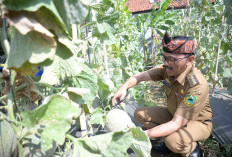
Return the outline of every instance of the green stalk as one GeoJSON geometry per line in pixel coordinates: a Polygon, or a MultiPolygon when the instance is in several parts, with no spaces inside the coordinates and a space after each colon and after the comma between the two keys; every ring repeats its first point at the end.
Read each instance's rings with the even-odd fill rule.
{"type": "Polygon", "coordinates": [[[11,83],[10,91],[8,95],[8,98],[7,105],[9,109],[8,112],[10,121],[11,120],[15,120],[14,113],[13,103],[14,101],[14,90],[13,92],[14,88],[14,84],[16,75],[16,72],[14,70],[10,70],[11,75],[10,76],[10,85],[11,83]]]}
{"type": "Polygon", "coordinates": [[[18,149],[19,153],[19,157],[23,157],[23,147],[21,143],[19,141],[18,146],[19,151],[18,149]]]}
{"type": "Polygon", "coordinates": [[[4,18],[3,22],[2,35],[0,32],[1,38],[1,44],[4,52],[7,57],[10,51],[10,46],[7,36],[7,22],[6,18],[4,18]]]}

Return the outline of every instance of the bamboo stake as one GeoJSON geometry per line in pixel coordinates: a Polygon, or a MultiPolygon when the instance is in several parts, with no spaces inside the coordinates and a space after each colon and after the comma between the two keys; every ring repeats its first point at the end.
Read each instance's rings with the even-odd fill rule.
{"type": "MultiPolygon", "coordinates": [[[[87,131],[86,118],[84,107],[84,105],[81,105],[82,111],[80,117],[79,116],[81,131],[81,136],[83,137],[87,135],[87,131]]],[[[72,24],[72,40],[73,42],[77,42],[77,26],[76,24],[72,24]]]]}
{"type": "Polygon", "coordinates": [[[82,111],[80,117],[79,116],[80,121],[81,133],[82,138],[83,137],[87,135],[87,131],[86,118],[84,107],[84,105],[81,105],[82,111]]]}
{"type": "Polygon", "coordinates": [[[108,79],[110,75],[109,76],[108,62],[107,53],[106,46],[104,43],[103,47],[104,55],[104,60],[106,72],[108,79]]]}
{"type": "Polygon", "coordinates": [[[220,51],[222,39],[223,28],[225,16],[224,17],[225,5],[223,5],[222,15],[222,19],[220,31],[219,34],[220,32],[219,41],[218,48],[217,57],[215,71],[213,83],[212,96],[214,96],[215,89],[216,85],[217,76],[218,68],[219,59],[220,55],[220,51]]]}
{"type": "Polygon", "coordinates": [[[153,48],[154,39],[153,34],[154,36],[153,29],[151,26],[151,56],[152,64],[155,64],[155,58],[153,48]]]}
{"type": "Polygon", "coordinates": [[[77,42],[77,24],[72,24],[72,40],[73,42],[77,42]]]}

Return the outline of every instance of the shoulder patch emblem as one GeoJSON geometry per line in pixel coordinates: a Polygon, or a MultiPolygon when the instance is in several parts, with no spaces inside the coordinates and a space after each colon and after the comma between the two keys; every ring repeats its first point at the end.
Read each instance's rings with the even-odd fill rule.
{"type": "Polygon", "coordinates": [[[195,75],[189,75],[191,76],[187,76],[188,84],[189,82],[190,87],[193,87],[199,84],[199,82],[195,75]]]}
{"type": "Polygon", "coordinates": [[[187,95],[187,96],[184,100],[184,104],[187,106],[192,106],[196,100],[196,97],[192,95],[187,95]]]}

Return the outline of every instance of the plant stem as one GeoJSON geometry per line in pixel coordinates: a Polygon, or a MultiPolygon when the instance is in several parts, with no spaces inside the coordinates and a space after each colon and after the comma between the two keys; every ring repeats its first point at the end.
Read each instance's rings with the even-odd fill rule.
{"type": "Polygon", "coordinates": [[[7,57],[10,51],[10,46],[7,36],[7,22],[6,18],[4,18],[3,23],[3,25],[1,37],[1,44],[4,52],[7,57]]]}
{"type": "Polygon", "coordinates": [[[19,141],[18,146],[19,151],[18,149],[19,153],[19,157],[23,157],[23,148],[21,143],[19,141]]]}
{"type": "Polygon", "coordinates": [[[8,95],[8,98],[7,105],[9,109],[8,112],[10,120],[14,120],[15,119],[14,114],[13,101],[14,103],[14,83],[16,75],[16,72],[14,70],[10,70],[11,75],[10,76],[10,85],[11,83],[10,91],[8,95]]]}

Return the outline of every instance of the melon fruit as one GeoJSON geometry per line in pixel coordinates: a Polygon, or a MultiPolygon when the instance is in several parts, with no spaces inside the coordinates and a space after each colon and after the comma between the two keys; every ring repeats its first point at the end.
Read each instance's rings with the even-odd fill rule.
{"type": "Polygon", "coordinates": [[[121,131],[127,128],[131,128],[136,126],[135,125],[132,121],[129,115],[124,111],[120,109],[114,109],[110,111],[109,111],[107,115],[106,116],[106,130],[109,132],[117,131],[121,131]]]}

